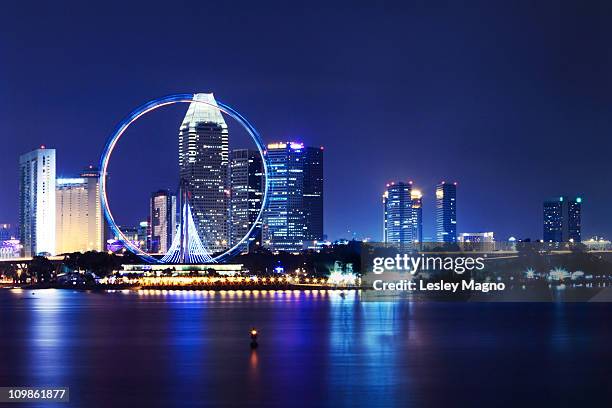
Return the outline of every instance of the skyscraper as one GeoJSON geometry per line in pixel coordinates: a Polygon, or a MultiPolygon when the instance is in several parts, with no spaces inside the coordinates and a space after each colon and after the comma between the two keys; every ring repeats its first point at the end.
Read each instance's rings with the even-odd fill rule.
{"type": "Polygon", "coordinates": [[[304,184],[303,189],[304,196],[303,200],[305,220],[305,231],[304,238],[308,241],[318,241],[323,240],[324,236],[323,219],[323,189],[324,185],[323,178],[323,147],[306,147],[305,150],[303,179],[304,184]]]}
{"type": "Polygon", "coordinates": [[[543,240],[546,242],[581,242],[581,208],[582,198],[578,197],[571,199],[562,195],[561,197],[545,201],[543,207],[543,240]]]}
{"type": "Polygon", "coordinates": [[[164,254],[169,250],[177,228],[177,201],[176,196],[171,194],[168,190],[161,190],[152,194],[150,204],[150,228],[151,232],[150,253],[164,254]]]}
{"type": "Polygon", "coordinates": [[[436,188],[436,236],[437,242],[444,243],[453,243],[457,242],[456,208],[456,189],[457,183],[449,183],[442,181],[436,188]]]}
{"type": "Polygon", "coordinates": [[[267,157],[269,165],[269,203],[265,213],[264,228],[264,245],[274,251],[284,251],[293,252],[300,251],[303,247],[306,226],[305,222],[304,201],[304,144],[295,142],[280,142],[268,144],[267,157]]]}
{"type": "Polygon", "coordinates": [[[141,221],[138,225],[136,232],[137,234],[137,239],[141,250],[146,251],[150,251],[151,241],[151,236],[150,225],[149,221],[141,221]]]}
{"type": "Polygon", "coordinates": [[[383,195],[383,204],[384,212],[383,225],[384,243],[395,243],[408,244],[413,243],[413,221],[412,200],[411,196],[412,188],[412,182],[387,183],[386,189],[383,195]]]}
{"type": "Polygon", "coordinates": [[[20,168],[19,197],[20,207],[19,220],[20,238],[23,245],[24,256],[33,256],[39,254],[55,254],[56,194],[55,180],[56,174],[56,153],[54,149],[47,149],[42,145],[40,148],[20,156],[19,164],[20,168]]]}
{"type": "Polygon", "coordinates": [[[419,190],[412,190],[411,193],[412,215],[412,230],[413,228],[412,237],[414,242],[423,242],[423,235],[422,196],[422,192],[419,190]]]}
{"type": "Polygon", "coordinates": [[[195,99],[206,103],[191,102],[179,132],[179,170],[181,180],[187,185],[195,223],[202,242],[212,252],[221,251],[227,249],[229,241],[228,226],[228,199],[228,154],[229,144],[228,127],[219,109],[215,108],[217,104],[212,93],[208,94],[196,94],[195,99]]]}
{"type": "MultiPolygon", "coordinates": [[[[231,246],[236,245],[248,232],[256,220],[262,205],[263,193],[263,165],[260,154],[257,150],[240,149],[231,151],[230,158],[230,242],[231,246]]],[[[256,234],[247,242],[242,247],[242,252],[248,252],[252,243],[257,243],[261,244],[261,221],[256,234]]]]}
{"type": "Polygon", "coordinates": [[[101,205],[99,190],[99,171],[91,166],[80,174],[79,178],[57,178],[56,183],[56,250],[57,254],[76,252],[96,251],[101,252],[105,250],[106,224],[101,205]]]}

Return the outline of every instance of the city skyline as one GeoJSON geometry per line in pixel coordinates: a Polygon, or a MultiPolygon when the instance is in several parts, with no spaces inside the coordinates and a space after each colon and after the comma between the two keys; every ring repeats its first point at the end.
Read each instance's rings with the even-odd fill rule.
{"type": "MultiPolygon", "coordinates": [[[[415,240],[418,233],[423,238],[423,228],[422,230],[423,219],[428,220],[432,223],[437,226],[434,232],[434,238],[426,236],[423,240],[423,242],[440,242],[439,224],[442,216],[438,214],[440,208],[435,209],[429,218],[427,212],[424,218],[423,216],[423,195],[422,191],[427,189],[420,187],[412,193],[412,181],[408,182],[409,183],[397,182],[400,184],[408,184],[410,187],[407,195],[415,194],[409,200],[411,204],[415,198],[418,202],[418,212],[411,215],[412,219],[405,221],[410,224],[413,229],[410,233],[411,235],[410,241],[415,240]]],[[[501,240],[506,240],[510,238],[517,239],[521,239],[542,240],[547,241],[546,228],[546,216],[547,218],[546,207],[547,203],[550,203],[558,201],[558,199],[544,200],[544,210],[542,222],[545,227],[544,233],[540,236],[533,237],[516,234],[506,237],[500,237],[501,240]]],[[[61,184],[82,183],[81,179],[57,177],[57,181],[58,185],[56,194],[60,194],[61,190],[66,188],[66,186],[62,187],[61,184]]],[[[451,222],[450,218],[454,218],[454,232],[455,238],[449,242],[455,242],[459,233],[465,233],[466,229],[457,229],[456,222],[457,215],[456,214],[456,209],[453,209],[448,221],[451,222]]],[[[31,152],[22,154],[23,157],[35,156],[39,151],[46,151],[53,152],[53,156],[55,161],[55,149],[50,149],[45,146],[42,146],[38,149],[36,149],[31,152]]],[[[452,186],[455,190],[458,183],[452,183],[440,182],[435,187],[438,195],[442,186],[452,186]]],[[[227,222],[228,226],[228,236],[231,241],[231,231],[233,222],[229,217],[227,222]]],[[[232,149],[229,155],[242,152],[249,152],[249,149],[232,149]]],[[[579,216],[578,235],[581,236],[581,226],[580,213],[579,216]]],[[[310,148],[306,147],[305,151],[308,149],[323,152],[323,147],[319,148],[310,148]]],[[[433,203],[438,208],[440,204],[440,201],[437,196],[433,203]]],[[[550,232],[548,236],[548,241],[559,242],[563,242],[563,240],[556,239],[550,239],[550,232]]],[[[575,196],[577,201],[581,207],[583,198],[581,197],[575,196]]],[[[81,173],[81,177],[91,177],[91,174],[87,175],[87,170],[81,173]]],[[[274,151],[274,147],[281,142],[276,142],[269,145],[274,151]]],[[[228,201],[228,210],[230,211],[231,206],[233,205],[230,198],[228,201]]],[[[98,171],[91,165],[87,168],[91,171],[98,171]]],[[[143,222],[141,221],[137,221],[127,225],[135,225],[143,222]]],[[[173,191],[169,189],[162,189],[156,193],[160,193],[164,191],[173,191]]],[[[229,177],[228,180],[228,189],[231,189],[231,182],[229,177]]],[[[383,230],[382,243],[386,240],[384,231],[383,230]]],[[[154,219],[151,214],[145,219],[150,220],[154,219]]],[[[572,241],[576,241],[575,232],[572,236],[572,241]]],[[[561,195],[561,202],[568,197],[561,195]]],[[[493,230],[492,228],[485,229],[487,228],[478,231],[486,231],[493,230]]],[[[390,185],[396,184],[395,182],[386,184],[388,189],[390,185]]],[[[456,196],[456,192],[453,192],[453,197],[452,201],[454,201],[456,196]]],[[[231,169],[231,163],[227,163],[228,170],[231,169]]],[[[147,246],[153,245],[153,242],[148,242],[147,246]]],[[[322,162],[322,156],[316,160],[322,162]]],[[[60,217],[60,210],[58,209],[57,216],[60,217]]],[[[344,239],[349,237],[338,237],[337,239],[344,239]]],[[[250,160],[252,161],[255,156],[251,155],[250,160]]],[[[8,223],[2,225],[16,225],[8,223]]],[[[307,241],[305,237],[303,237],[302,241],[307,241]]],[[[287,142],[286,146],[289,146],[290,142],[287,142]]],[[[369,237],[363,237],[366,239],[372,239],[369,237]]],[[[18,227],[13,229],[19,230],[19,225],[18,227]]],[[[322,187],[322,177],[320,184],[322,187]]],[[[257,202],[258,198],[253,197],[254,198],[257,202]]],[[[592,236],[590,235],[585,237],[588,238],[592,236]]],[[[322,236],[326,233],[324,230],[322,236]]],[[[298,145],[294,141],[293,144],[298,145]]],[[[303,144],[299,147],[303,148],[303,144]]],[[[358,239],[362,239],[362,237],[358,237],[358,239]]],[[[254,150],[253,154],[257,152],[254,150]]],[[[58,199],[58,206],[60,201],[58,199]]],[[[55,234],[58,236],[59,232],[55,234]]],[[[497,232],[494,233],[498,236],[497,232]]],[[[155,192],[151,194],[155,195],[155,192]]],[[[331,239],[336,240],[336,238],[331,239]]]]}

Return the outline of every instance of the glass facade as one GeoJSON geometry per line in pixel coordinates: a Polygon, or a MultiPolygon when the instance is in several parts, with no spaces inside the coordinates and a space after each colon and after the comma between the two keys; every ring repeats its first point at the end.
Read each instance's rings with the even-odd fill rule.
{"type": "Polygon", "coordinates": [[[179,133],[179,167],[181,183],[186,183],[197,231],[203,244],[212,252],[227,250],[229,242],[229,177],[228,173],[229,139],[228,128],[220,110],[216,108],[217,104],[212,94],[196,94],[195,99],[207,103],[192,102],[181,125],[179,133]]]}
{"type": "Polygon", "coordinates": [[[383,195],[384,219],[384,242],[389,243],[403,243],[410,244],[414,242],[413,234],[414,232],[413,227],[412,194],[412,182],[387,183],[386,191],[383,195]]]}
{"type": "Polygon", "coordinates": [[[171,194],[168,190],[161,190],[151,195],[150,210],[150,225],[151,235],[149,252],[156,254],[165,254],[169,249],[176,233],[177,223],[177,202],[176,196],[171,194]]]}
{"type": "Polygon", "coordinates": [[[436,186],[436,241],[440,243],[457,243],[457,238],[456,197],[457,183],[452,183],[442,182],[436,186]]]}
{"type": "MultiPolygon", "coordinates": [[[[256,220],[262,205],[264,176],[263,171],[263,164],[258,150],[238,149],[231,152],[230,157],[230,243],[233,247],[246,235],[256,220]]],[[[261,235],[261,225],[259,225],[253,236],[241,248],[242,252],[247,252],[253,244],[260,245],[262,240],[261,235]]]]}
{"type": "Polygon", "coordinates": [[[423,242],[423,224],[422,191],[412,189],[411,193],[412,215],[412,231],[413,229],[412,237],[414,242],[423,242]]]}
{"type": "Polygon", "coordinates": [[[573,199],[562,196],[561,197],[545,201],[543,207],[543,240],[546,242],[581,242],[581,213],[582,197],[577,197],[573,199]]]}
{"type": "Polygon", "coordinates": [[[304,161],[304,200],[305,226],[305,240],[310,241],[320,241],[324,239],[324,226],[323,197],[324,184],[323,179],[323,147],[306,147],[304,161]]]}
{"type": "Polygon", "coordinates": [[[303,249],[306,227],[304,205],[304,164],[305,150],[303,144],[292,142],[270,143],[266,152],[269,165],[269,200],[264,219],[264,245],[274,251],[281,251],[296,252],[303,249]]]}

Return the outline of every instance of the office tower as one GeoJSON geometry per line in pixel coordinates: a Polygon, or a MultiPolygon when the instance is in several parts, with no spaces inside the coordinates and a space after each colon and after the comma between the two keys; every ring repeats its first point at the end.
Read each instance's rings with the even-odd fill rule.
{"type": "Polygon", "coordinates": [[[227,249],[229,240],[228,227],[228,200],[228,154],[229,144],[228,128],[214,98],[212,94],[196,94],[195,99],[206,103],[191,102],[179,131],[179,166],[180,178],[186,185],[189,193],[194,219],[200,238],[207,249],[212,253],[227,249]]]}
{"type": "Polygon", "coordinates": [[[137,228],[137,239],[141,250],[146,251],[150,251],[151,243],[151,232],[149,226],[149,221],[141,221],[137,228]]]}
{"type": "MultiPolygon", "coordinates": [[[[144,229],[143,235],[139,235],[142,233],[142,229],[139,224],[139,226],[118,226],[119,230],[123,233],[127,240],[132,243],[137,247],[144,251],[147,251],[146,242],[146,225],[144,229]],[[142,236],[144,236],[144,241],[140,241],[142,236]]],[[[114,237],[114,241],[118,241],[119,237],[115,235],[114,237]]]]}
{"type": "Polygon", "coordinates": [[[577,197],[572,199],[562,196],[558,198],[545,201],[543,207],[543,240],[546,242],[581,242],[581,209],[582,197],[577,197]]]}
{"type": "Polygon", "coordinates": [[[56,253],[61,254],[65,253],[95,251],[101,252],[105,250],[106,224],[101,204],[99,189],[99,170],[91,166],[80,174],[79,178],[57,178],[56,183],[56,253]]]}
{"type": "Polygon", "coordinates": [[[304,153],[303,191],[304,196],[303,200],[305,221],[305,233],[304,238],[308,241],[320,241],[324,239],[323,216],[323,147],[306,147],[304,153]]]}
{"type": "Polygon", "coordinates": [[[436,236],[437,242],[444,243],[453,243],[457,242],[456,215],[456,189],[457,183],[449,183],[442,181],[436,188],[436,236]]]}
{"type": "Polygon", "coordinates": [[[0,241],[10,240],[16,238],[16,235],[12,225],[10,224],[0,224],[0,241]]]}
{"type": "Polygon", "coordinates": [[[412,217],[412,237],[414,242],[423,242],[423,233],[422,196],[422,192],[419,190],[412,190],[411,193],[412,217]]]}
{"type": "Polygon", "coordinates": [[[413,243],[413,222],[412,199],[412,182],[398,182],[387,184],[386,189],[383,195],[383,202],[384,214],[383,225],[384,243],[395,243],[408,244],[413,243]]]}
{"type": "MultiPolygon", "coordinates": [[[[231,151],[230,158],[230,245],[234,246],[246,235],[257,219],[262,203],[264,186],[263,167],[261,156],[257,150],[239,149],[231,151]]],[[[242,245],[242,252],[248,252],[252,244],[261,244],[261,220],[254,235],[242,245]]]]}
{"type": "Polygon", "coordinates": [[[150,253],[165,254],[169,250],[176,233],[177,225],[177,201],[176,196],[171,194],[168,190],[161,190],[152,194],[150,204],[150,218],[151,244],[150,253]]]}
{"type": "Polygon", "coordinates": [[[56,153],[54,149],[47,149],[42,145],[40,148],[20,156],[19,163],[20,167],[19,194],[20,209],[19,220],[20,238],[23,245],[23,255],[28,257],[40,254],[55,254],[56,194],[55,182],[56,172],[56,153]]]}
{"type": "Polygon", "coordinates": [[[280,142],[268,144],[267,157],[269,165],[269,198],[268,207],[265,212],[264,229],[264,245],[274,251],[281,251],[296,252],[302,250],[305,236],[304,189],[304,144],[295,142],[280,142]]]}

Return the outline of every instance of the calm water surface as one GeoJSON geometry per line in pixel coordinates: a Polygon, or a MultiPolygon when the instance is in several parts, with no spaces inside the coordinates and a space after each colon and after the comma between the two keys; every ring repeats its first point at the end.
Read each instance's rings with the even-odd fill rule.
{"type": "Polygon", "coordinates": [[[360,302],[357,293],[350,293],[344,298],[334,291],[169,292],[153,291],[103,293],[48,290],[36,291],[0,290],[0,386],[69,386],[71,403],[60,406],[88,407],[275,406],[373,407],[380,406],[417,407],[484,406],[589,406],[596,401],[607,407],[612,399],[612,304],[490,303],[384,303],[360,302]],[[255,351],[250,350],[248,332],[253,325],[260,329],[260,347],[255,351]]]}

